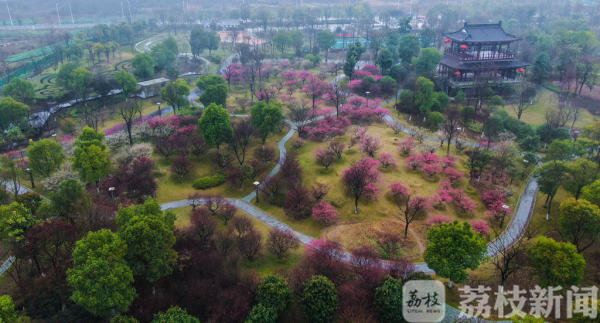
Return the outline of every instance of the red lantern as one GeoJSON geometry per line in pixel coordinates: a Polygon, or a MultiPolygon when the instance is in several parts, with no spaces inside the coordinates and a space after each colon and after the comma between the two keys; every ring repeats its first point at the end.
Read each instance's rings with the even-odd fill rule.
{"type": "Polygon", "coordinates": [[[520,73],[522,73],[526,70],[522,68],[518,69],[519,74],[520,73]]]}
{"type": "Polygon", "coordinates": [[[456,70],[455,75],[460,76],[461,74],[461,72],[457,71],[456,70]]]}
{"type": "Polygon", "coordinates": [[[466,45],[461,45],[460,48],[464,50],[465,50],[469,47],[466,45]]]}
{"type": "Polygon", "coordinates": [[[445,42],[445,43],[449,44],[447,43],[451,43],[451,40],[450,39],[446,39],[445,42]]]}

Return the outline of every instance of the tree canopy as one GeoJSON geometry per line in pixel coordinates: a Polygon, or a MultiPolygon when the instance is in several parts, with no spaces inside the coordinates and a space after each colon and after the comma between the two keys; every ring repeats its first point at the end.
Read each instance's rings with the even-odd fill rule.
{"type": "Polygon", "coordinates": [[[115,219],[118,227],[118,236],[129,246],[128,251],[125,257],[135,276],[143,276],[147,281],[153,282],[171,273],[175,264],[177,257],[177,253],[172,249],[175,242],[175,237],[173,233],[174,223],[176,216],[170,211],[161,211],[160,205],[154,199],[148,199],[144,204],[121,208],[117,212],[115,219]]]}
{"type": "Polygon", "coordinates": [[[126,312],[136,296],[136,290],[130,285],[134,281],[132,271],[123,259],[127,253],[127,246],[117,235],[109,230],[104,229],[96,232],[91,232],[84,238],[77,242],[73,255],[73,268],[68,270],[67,282],[74,289],[71,299],[95,315],[108,318],[116,313],[126,312]]]}
{"type": "Polygon", "coordinates": [[[429,243],[424,253],[424,259],[428,266],[435,271],[438,276],[446,278],[459,283],[463,283],[468,277],[466,269],[475,270],[482,262],[485,259],[487,248],[485,239],[473,230],[468,222],[462,223],[455,221],[451,223],[444,223],[433,226],[428,230],[427,235],[429,243]]]}

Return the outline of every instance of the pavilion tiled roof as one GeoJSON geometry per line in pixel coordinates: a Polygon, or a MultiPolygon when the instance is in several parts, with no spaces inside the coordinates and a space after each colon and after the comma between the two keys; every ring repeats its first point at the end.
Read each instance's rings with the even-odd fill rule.
{"type": "Polygon", "coordinates": [[[502,27],[500,21],[496,24],[469,24],[465,22],[464,26],[461,30],[449,33],[444,33],[444,36],[456,42],[468,42],[472,43],[485,42],[510,42],[522,40],[522,38],[506,33],[502,27]]]}

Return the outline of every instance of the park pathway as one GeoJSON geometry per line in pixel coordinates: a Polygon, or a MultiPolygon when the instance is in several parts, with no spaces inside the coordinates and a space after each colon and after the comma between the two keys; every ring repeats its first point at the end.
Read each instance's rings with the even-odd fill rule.
{"type": "MultiPolygon", "coordinates": [[[[538,184],[534,177],[530,175],[525,190],[519,199],[513,216],[504,232],[497,238],[489,243],[487,253],[489,257],[494,257],[502,249],[513,244],[521,239],[534,208],[538,184]]],[[[228,198],[227,200],[244,212],[271,227],[292,231],[303,245],[308,245],[316,239],[291,227],[251,204],[252,199],[256,198],[256,191],[241,199],[228,198]]],[[[285,145],[297,130],[294,123],[286,119],[285,122],[291,126],[290,130],[278,144],[280,155],[279,162],[268,175],[270,176],[276,175],[285,161],[285,156],[287,152],[285,145]]],[[[190,201],[186,199],[161,204],[162,210],[170,210],[190,206],[190,201]]],[[[445,319],[441,322],[452,322],[463,313],[459,310],[447,305],[445,319]]],[[[412,135],[411,131],[390,115],[385,115],[384,120],[389,123],[399,126],[403,132],[412,135]]],[[[415,270],[433,275],[434,271],[424,263],[415,263],[415,270]]],[[[0,276],[8,269],[15,259],[11,255],[0,267],[0,276]]],[[[219,73],[231,63],[235,54],[226,59],[215,74],[219,73]]],[[[342,258],[344,262],[351,263],[352,257],[350,253],[344,252],[342,258]]],[[[193,91],[187,99],[197,98],[199,92],[193,91]]],[[[21,186],[19,194],[30,192],[28,188],[21,186]]],[[[335,83],[342,79],[344,75],[339,75],[330,82],[335,83]]],[[[164,114],[171,112],[172,108],[168,106],[162,109],[164,114]]],[[[308,124],[324,118],[324,115],[306,122],[308,124]]],[[[439,142],[436,138],[426,135],[426,139],[439,142]]],[[[477,146],[479,143],[467,142],[467,146],[477,146]]],[[[383,267],[389,266],[389,262],[381,260],[383,267]]],[[[159,111],[155,111],[145,116],[157,115],[159,111]]],[[[392,99],[382,103],[382,105],[395,101],[392,99]]],[[[234,117],[245,117],[248,115],[230,115],[234,117]]],[[[261,192],[264,182],[258,187],[261,192]]],[[[485,320],[478,320],[478,322],[488,322],[485,320]]],[[[493,321],[497,322],[511,322],[509,321],[493,321]]],[[[12,188],[10,183],[8,189],[12,188]]]]}

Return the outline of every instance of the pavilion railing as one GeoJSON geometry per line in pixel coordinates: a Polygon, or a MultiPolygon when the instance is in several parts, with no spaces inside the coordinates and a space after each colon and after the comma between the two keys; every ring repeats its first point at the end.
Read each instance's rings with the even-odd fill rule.
{"type": "Polygon", "coordinates": [[[495,51],[470,52],[464,51],[457,51],[450,48],[445,48],[445,54],[455,58],[462,61],[469,61],[490,60],[494,60],[515,59],[516,56],[515,53],[507,53],[495,51]]]}

